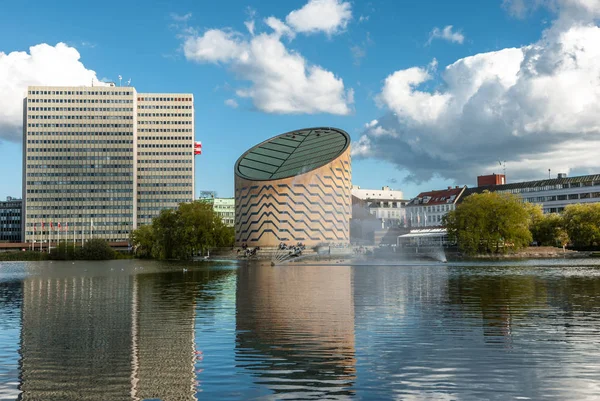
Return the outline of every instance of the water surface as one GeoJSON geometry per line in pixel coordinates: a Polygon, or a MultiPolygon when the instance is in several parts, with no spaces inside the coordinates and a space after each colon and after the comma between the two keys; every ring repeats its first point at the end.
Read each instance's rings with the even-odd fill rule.
{"type": "Polygon", "coordinates": [[[106,262],[17,262],[0,264],[0,400],[248,400],[313,399],[406,400],[597,400],[600,388],[600,261],[588,260],[445,264],[345,265],[338,263],[323,265],[290,264],[282,266],[219,264],[186,265],[127,260],[106,262]]]}

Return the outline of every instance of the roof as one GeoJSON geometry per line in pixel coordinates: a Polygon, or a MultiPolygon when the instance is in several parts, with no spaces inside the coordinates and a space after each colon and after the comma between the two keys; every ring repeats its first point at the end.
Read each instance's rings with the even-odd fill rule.
{"type": "Polygon", "coordinates": [[[235,172],[239,177],[251,180],[271,180],[287,178],[308,172],[320,167],[339,157],[350,145],[350,136],[344,131],[336,128],[318,127],[293,131],[274,137],[255,146],[243,154],[236,163],[235,172]]]}
{"type": "Polygon", "coordinates": [[[420,193],[417,197],[412,200],[407,206],[418,206],[423,205],[427,206],[434,205],[451,204],[455,203],[457,199],[466,188],[467,187],[456,187],[454,188],[450,188],[443,190],[438,190],[420,193]]]}
{"type": "Polygon", "coordinates": [[[472,194],[487,191],[493,192],[496,191],[509,191],[515,189],[533,188],[532,193],[537,188],[585,182],[590,182],[600,183],[600,174],[596,174],[594,175],[589,175],[572,177],[558,178],[522,182],[499,185],[491,185],[469,188],[465,190],[461,200],[472,194]]]}
{"type": "Polygon", "coordinates": [[[446,228],[434,228],[432,229],[420,229],[412,230],[408,233],[399,236],[399,238],[426,237],[442,237],[448,234],[446,228]]]}

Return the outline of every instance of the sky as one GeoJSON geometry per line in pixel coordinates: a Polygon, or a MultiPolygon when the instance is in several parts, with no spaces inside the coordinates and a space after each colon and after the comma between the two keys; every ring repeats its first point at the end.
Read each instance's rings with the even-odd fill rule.
{"type": "Polygon", "coordinates": [[[117,82],[119,74],[140,92],[191,92],[195,99],[195,139],[203,143],[203,154],[196,157],[196,191],[214,191],[221,197],[233,196],[233,166],[240,155],[252,146],[280,133],[307,127],[328,126],[344,129],[352,136],[353,183],[364,188],[393,187],[410,199],[420,192],[455,185],[475,185],[477,175],[502,172],[505,165],[508,182],[543,178],[560,172],[574,175],[600,172],[600,46],[600,0],[499,0],[479,1],[411,0],[349,1],[339,0],[237,1],[214,2],[198,0],[130,2],[125,0],[96,2],[64,1],[2,2],[0,32],[0,197],[21,196],[22,133],[22,101],[27,85],[88,85],[92,79],[117,82]]]}

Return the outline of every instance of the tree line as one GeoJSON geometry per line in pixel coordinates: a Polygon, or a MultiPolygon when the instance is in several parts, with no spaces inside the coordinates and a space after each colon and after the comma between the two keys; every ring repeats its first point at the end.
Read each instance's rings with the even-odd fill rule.
{"type": "Polygon", "coordinates": [[[194,255],[203,254],[212,249],[223,247],[232,247],[234,243],[234,229],[225,225],[218,214],[214,211],[211,205],[200,201],[188,203],[181,203],[177,209],[165,209],[149,224],[132,231],[130,237],[135,255],[144,258],[190,260],[194,255]]]}
{"type": "Polygon", "coordinates": [[[541,206],[525,202],[518,196],[512,193],[486,192],[470,195],[454,210],[447,213],[444,220],[450,239],[456,241],[460,250],[466,254],[503,253],[519,251],[533,243],[549,246],[568,246],[578,249],[592,249],[600,246],[600,204],[580,204],[568,205],[562,213],[543,214],[541,206]]]}

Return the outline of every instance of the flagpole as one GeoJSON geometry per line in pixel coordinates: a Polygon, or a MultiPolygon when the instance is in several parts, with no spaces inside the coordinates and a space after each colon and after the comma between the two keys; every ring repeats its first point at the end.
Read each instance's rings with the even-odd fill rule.
{"type": "Polygon", "coordinates": [[[82,221],[81,227],[82,231],[81,240],[81,245],[83,248],[84,242],[84,222],[83,217],[81,223],[82,221]]]}

